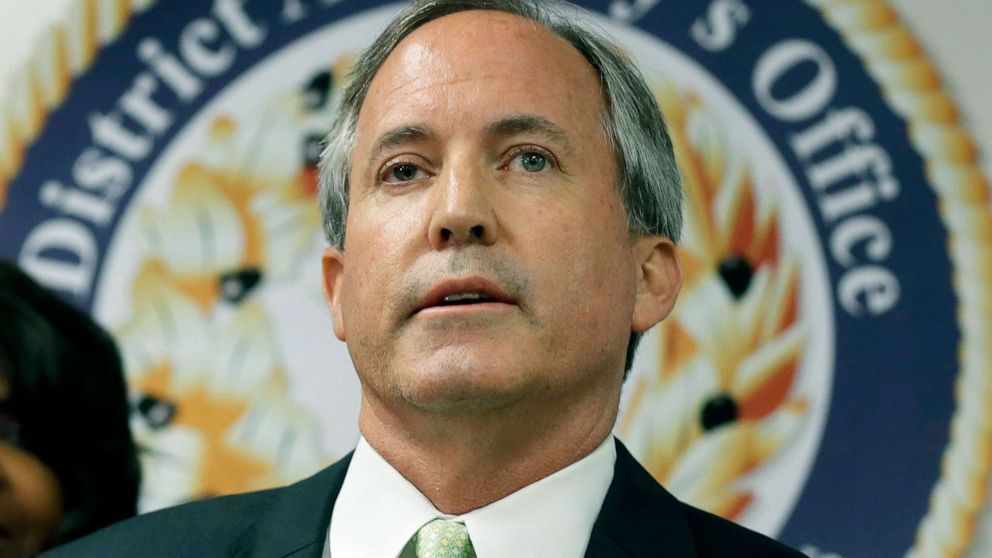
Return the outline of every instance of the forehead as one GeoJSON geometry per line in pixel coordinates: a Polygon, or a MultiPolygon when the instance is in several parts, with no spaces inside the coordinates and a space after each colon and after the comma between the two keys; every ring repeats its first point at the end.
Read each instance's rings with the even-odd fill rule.
{"type": "Polygon", "coordinates": [[[373,79],[359,116],[359,131],[391,126],[411,118],[456,117],[465,125],[474,117],[484,118],[517,113],[557,113],[559,124],[579,126],[590,123],[597,124],[604,105],[598,76],[583,55],[568,42],[536,22],[509,13],[477,10],[447,15],[423,25],[402,40],[388,57],[373,79]]]}

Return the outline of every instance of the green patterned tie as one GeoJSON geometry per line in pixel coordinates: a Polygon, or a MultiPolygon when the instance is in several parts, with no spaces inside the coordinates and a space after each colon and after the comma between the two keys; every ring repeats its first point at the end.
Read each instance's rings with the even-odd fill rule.
{"type": "Polygon", "coordinates": [[[415,550],[417,558],[475,558],[476,554],[465,525],[461,523],[439,519],[435,519],[420,528],[416,536],[415,550]]]}

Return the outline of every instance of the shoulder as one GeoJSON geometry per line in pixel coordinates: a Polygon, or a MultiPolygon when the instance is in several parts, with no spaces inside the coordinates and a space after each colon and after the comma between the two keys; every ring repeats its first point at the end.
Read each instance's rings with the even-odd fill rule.
{"type": "Polygon", "coordinates": [[[735,523],[682,503],[685,515],[700,557],[727,557],[736,556],[745,557],[760,556],[764,558],[803,558],[805,555],[766,536],[743,527],[735,523]]]}
{"type": "Polygon", "coordinates": [[[75,542],[57,548],[45,554],[43,558],[60,558],[94,556],[176,556],[221,555],[228,544],[240,535],[243,530],[268,507],[279,492],[286,489],[276,489],[265,491],[203,500],[138,516],[116,524],[75,542]]]}
{"type": "Polygon", "coordinates": [[[108,558],[140,556],[145,557],[255,556],[287,555],[321,547],[329,522],[332,509],[350,461],[350,454],[333,465],[308,478],[286,487],[204,500],[138,516],[48,552],[42,558],[108,558]]]}
{"type": "Polygon", "coordinates": [[[592,543],[597,550],[589,556],[658,556],[716,558],[803,558],[802,554],[768,537],[679,501],[662,487],[636,460],[618,440],[614,478],[594,528],[592,543]]]}

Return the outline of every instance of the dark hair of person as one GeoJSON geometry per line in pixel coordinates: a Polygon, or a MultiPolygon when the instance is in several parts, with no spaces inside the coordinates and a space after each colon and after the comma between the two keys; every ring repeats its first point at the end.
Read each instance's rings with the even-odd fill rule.
{"type": "Polygon", "coordinates": [[[0,261],[0,352],[10,389],[11,408],[19,425],[18,446],[35,456],[54,472],[62,490],[64,515],[54,542],[61,543],[74,539],[135,514],[140,480],[140,467],[129,427],[129,408],[120,356],[111,337],[86,314],[57,297],[10,263],[0,261]]]}

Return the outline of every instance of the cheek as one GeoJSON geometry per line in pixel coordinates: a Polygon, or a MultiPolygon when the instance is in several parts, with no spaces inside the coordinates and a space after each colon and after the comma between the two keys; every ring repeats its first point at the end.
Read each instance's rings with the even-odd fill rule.
{"type": "MultiPolygon", "coordinates": [[[[414,193],[402,196],[391,196],[384,194],[368,196],[350,210],[346,226],[346,253],[355,253],[357,258],[362,260],[362,264],[379,264],[396,260],[400,253],[412,243],[427,241],[426,224],[425,196],[414,193]]],[[[374,272],[375,268],[361,268],[368,272],[374,272]]]]}
{"type": "Polygon", "coordinates": [[[605,217],[601,209],[576,219],[574,212],[568,217],[546,212],[543,218],[534,220],[537,241],[531,241],[531,246],[537,248],[530,255],[530,262],[543,270],[545,294],[554,302],[554,311],[570,317],[577,326],[597,329],[596,324],[605,325],[604,321],[617,324],[630,318],[633,297],[628,244],[625,221],[621,225],[615,215],[605,217]]]}
{"type": "Polygon", "coordinates": [[[8,509],[12,508],[19,528],[17,535],[23,538],[29,548],[39,551],[41,545],[54,534],[63,513],[62,493],[57,478],[51,470],[33,455],[20,449],[0,444],[0,484],[4,485],[0,499],[8,509]]]}
{"type": "Polygon", "coordinates": [[[404,253],[411,242],[416,225],[411,215],[413,211],[401,212],[396,210],[397,204],[386,204],[380,207],[371,207],[360,212],[353,212],[349,217],[345,250],[345,273],[343,283],[343,310],[349,335],[360,334],[381,319],[388,318],[390,297],[385,294],[394,292],[406,266],[404,253]]]}

